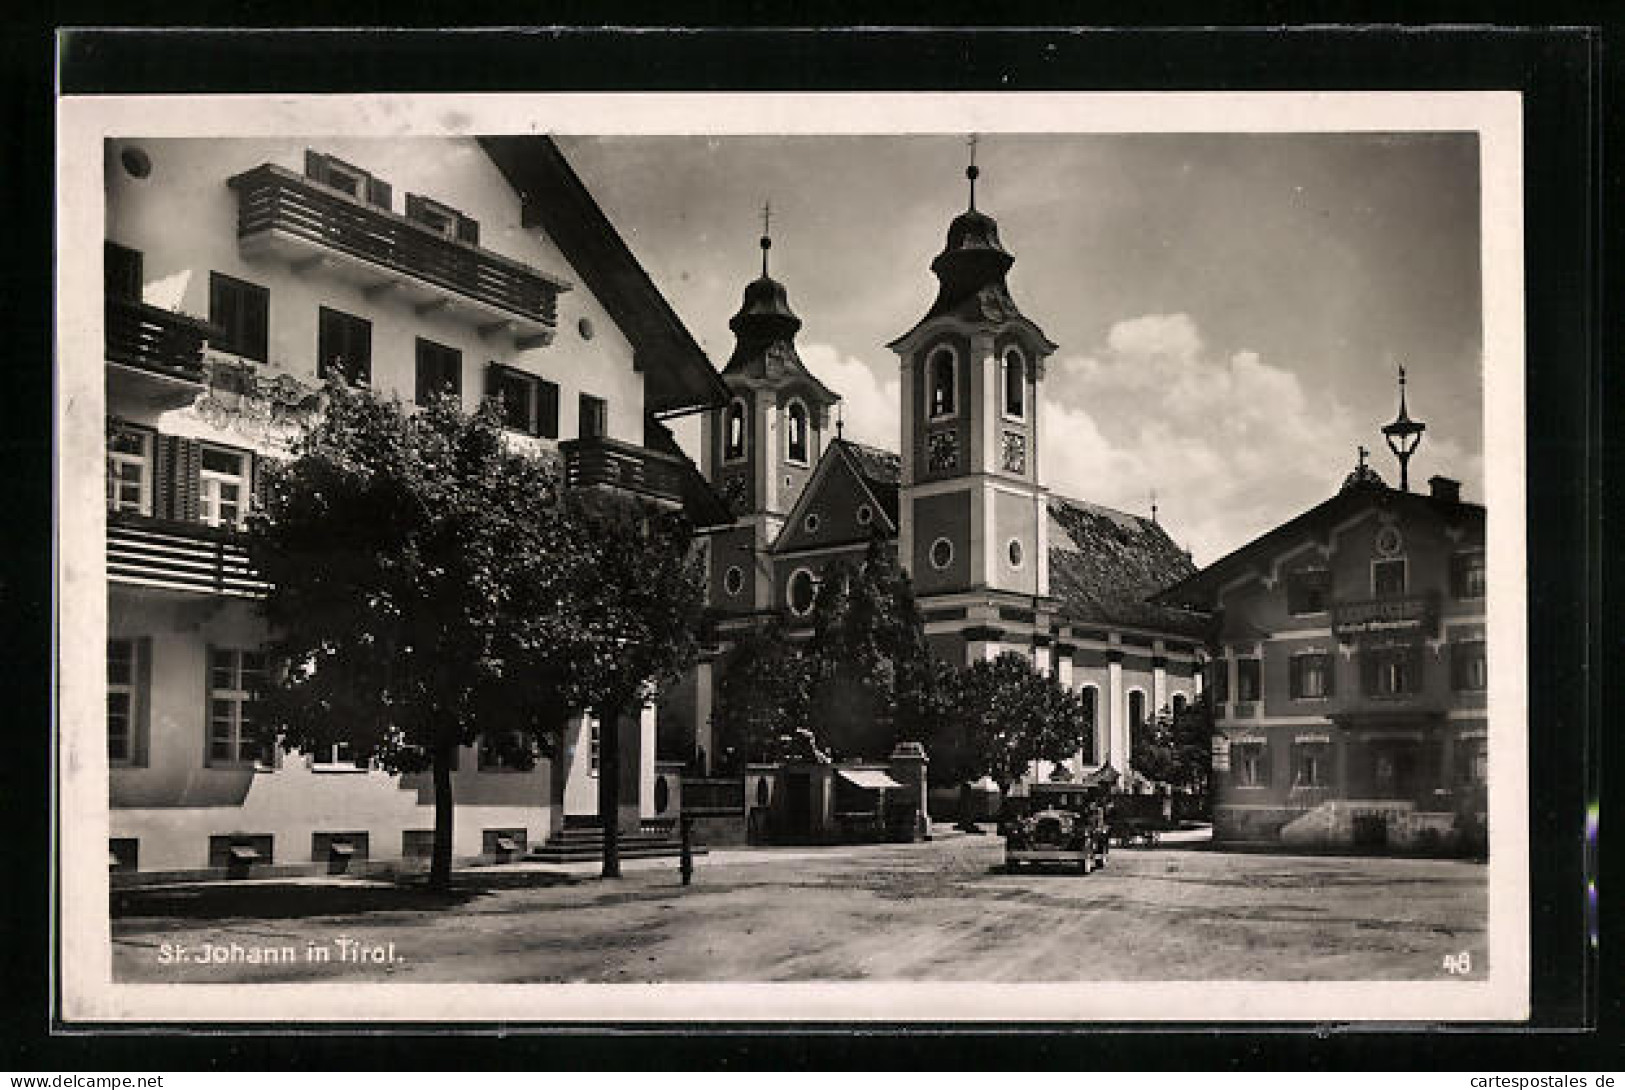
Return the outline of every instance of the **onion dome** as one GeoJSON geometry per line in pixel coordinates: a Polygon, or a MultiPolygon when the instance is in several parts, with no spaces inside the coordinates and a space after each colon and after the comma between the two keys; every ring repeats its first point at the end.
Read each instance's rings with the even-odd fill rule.
{"type": "Polygon", "coordinates": [[[1346,477],[1339,492],[1347,491],[1353,488],[1364,487],[1387,488],[1386,484],[1379,474],[1366,462],[1369,452],[1363,445],[1358,450],[1358,464],[1346,477]]]}
{"type": "Polygon", "coordinates": [[[740,310],[730,319],[729,326],[736,336],[736,346],[723,372],[725,378],[753,380],[779,387],[798,380],[807,390],[814,401],[824,406],[840,399],[807,370],[796,350],[794,339],[803,324],[790,307],[786,287],[769,276],[768,257],[772,242],[765,229],[768,211],[764,209],[764,233],[760,240],[762,255],[762,274],[746,286],[740,310]]]}

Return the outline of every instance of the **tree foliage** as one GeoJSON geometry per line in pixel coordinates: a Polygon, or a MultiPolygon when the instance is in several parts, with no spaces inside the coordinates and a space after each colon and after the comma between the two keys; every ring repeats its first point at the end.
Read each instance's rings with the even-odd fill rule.
{"type": "Polygon", "coordinates": [[[979,661],[954,672],[948,714],[942,718],[931,748],[933,776],[941,782],[962,782],[988,775],[1005,791],[1038,760],[1059,762],[1076,754],[1089,740],[1092,729],[1082,699],[1051,676],[1037,671],[1026,657],[1008,651],[994,659],[979,661]]]}
{"type": "Polygon", "coordinates": [[[715,758],[717,766],[735,771],[745,762],[780,761],[806,755],[804,740],[812,705],[813,665],[801,646],[790,642],[781,624],[775,621],[743,636],[726,657],[717,691],[717,705],[713,715],[715,758]]]}
{"type": "Polygon", "coordinates": [[[1133,768],[1153,780],[1163,782],[1173,787],[1200,793],[1206,791],[1211,773],[1211,753],[1213,723],[1207,696],[1203,694],[1176,712],[1166,705],[1131,738],[1131,759],[1133,768]]]}
{"type": "Polygon", "coordinates": [[[466,415],[453,398],[437,399],[414,413],[395,400],[329,383],[324,413],[296,440],[291,460],[269,469],[264,508],[250,520],[248,544],[253,563],[272,585],[264,608],[272,629],[273,680],[263,698],[260,722],[287,748],[315,754],[340,741],[391,772],[433,772],[436,815],[432,883],[449,883],[453,805],[450,772],[458,749],[479,739],[517,764],[556,753],[562,728],[574,712],[626,708],[650,681],[669,677],[691,657],[702,585],[682,517],[563,490],[553,465],[508,443],[492,404],[466,415]]]}

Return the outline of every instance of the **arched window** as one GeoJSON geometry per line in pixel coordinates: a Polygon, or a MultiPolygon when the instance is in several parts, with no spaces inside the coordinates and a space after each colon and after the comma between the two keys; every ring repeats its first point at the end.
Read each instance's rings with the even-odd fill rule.
{"type": "Polygon", "coordinates": [[[724,459],[732,461],[744,458],[746,451],[746,411],[744,402],[736,399],[729,404],[725,416],[724,459]]]}
{"type": "Polygon", "coordinates": [[[929,369],[929,417],[934,418],[953,416],[955,412],[956,371],[954,354],[949,349],[939,349],[931,358],[929,369]]]}
{"type": "Polygon", "coordinates": [[[1086,686],[1078,691],[1084,710],[1085,722],[1089,728],[1088,741],[1085,747],[1085,758],[1087,764],[1095,764],[1099,762],[1099,738],[1097,710],[1098,689],[1093,686],[1086,686]]]}
{"type": "Polygon", "coordinates": [[[804,465],[809,461],[809,443],[808,410],[800,400],[790,402],[787,411],[787,456],[789,461],[804,465]]]}
{"type": "Polygon", "coordinates": [[[1145,720],[1145,693],[1138,689],[1129,691],[1128,714],[1130,730],[1137,730],[1144,726],[1145,720]]]}
{"type": "Polygon", "coordinates": [[[1004,356],[1004,412],[1006,416],[1018,419],[1025,418],[1025,402],[1026,370],[1024,360],[1019,350],[1011,347],[1004,356]]]}

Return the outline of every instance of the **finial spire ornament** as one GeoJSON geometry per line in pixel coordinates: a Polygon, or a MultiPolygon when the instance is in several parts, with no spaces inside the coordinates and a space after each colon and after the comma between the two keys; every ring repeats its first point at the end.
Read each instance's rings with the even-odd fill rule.
{"type": "Polygon", "coordinates": [[[1357,447],[1358,461],[1358,469],[1363,470],[1366,466],[1366,460],[1370,452],[1363,444],[1357,447]]]}
{"type": "Polygon", "coordinates": [[[976,134],[971,134],[967,141],[969,152],[969,161],[966,171],[966,176],[969,182],[969,211],[975,211],[975,193],[976,181],[980,173],[975,161],[978,138],[976,134]]]}
{"type": "Polygon", "coordinates": [[[771,221],[771,202],[769,198],[764,204],[762,212],[763,220],[763,233],[759,241],[762,252],[762,275],[765,279],[768,275],[768,253],[771,247],[770,229],[771,221]]]}
{"type": "Polygon", "coordinates": [[[1150,505],[1151,519],[1153,523],[1157,523],[1158,515],[1157,493],[1154,488],[1150,490],[1150,505]]]}
{"type": "Polygon", "coordinates": [[[1408,463],[1421,441],[1426,425],[1409,417],[1406,402],[1406,371],[1402,363],[1398,368],[1398,378],[1400,397],[1399,410],[1395,420],[1382,428],[1387,444],[1400,463],[1401,473],[1401,491],[1408,491],[1408,463]]]}
{"type": "Polygon", "coordinates": [[[836,409],[837,420],[836,421],[837,439],[844,439],[844,403],[836,402],[836,409]]]}

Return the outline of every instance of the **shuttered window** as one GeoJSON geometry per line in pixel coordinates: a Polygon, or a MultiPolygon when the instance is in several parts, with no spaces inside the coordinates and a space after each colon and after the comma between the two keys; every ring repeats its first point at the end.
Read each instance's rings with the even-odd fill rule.
{"type": "Polygon", "coordinates": [[[416,343],[416,382],[415,399],[418,404],[425,404],[433,395],[442,394],[460,397],[461,391],[462,355],[460,351],[419,337],[416,343]]]}
{"type": "Polygon", "coordinates": [[[261,362],[268,359],[268,321],[269,291],[264,287],[216,272],[210,272],[210,323],[220,328],[221,334],[210,343],[214,348],[261,362]]]}
{"type": "Polygon", "coordinates": [[[1454,642],[1450,646],[1452,688],[1457,691],[1483,691],[1487,689],[1487,662],[1485,644],[1482,640],[1454,642]]]}
{"type": "Polygon", "coordinates": [[[1237,690],[1236,699],[1240,702],[1249,703],[1258,701],[1261,696],[1261,661],[1256,658],[1242,658],[1237,660],[1237,690]]]}
{"type": "Polygon", "coordinates": [[[1368,648],[1361,652],[1362,685],[1365,695],[1373,697],[1396,697],[1416,694],[1422,690],[1423,676],[1422,647],[1413,645],[1368,648]]]}
{"type": "Polygon", "coordinates": [[[1332,662],[1328,654],[1316,652],[1293,655],[1290,660],[1290,688],[1292,699],[1317,699],[1331,696],[1333,692],[1332,662]]]}
{"type": "Polygon", "coordinates": [[[334,376],[351,385],[369,385],[371,377],[371,322],[332,308],[320,307],[319,319],[318,372],[322,378],[334,376]]]}
{"type": "Polygon", "coordinates": [[[419,194],[408,193],[405,198],[405,213],[408,218],[424,225],[447,237],[473,245],[479,245],[479,225],[477,221],[449,206],[419,194]]]}
{"type": "Polygon", "coordinates": [[[150,641],[145,639],[109,639],[107,643],[107,750],[109,763],[116,766],[139,766],[146,764],[147,732],[150,686],[150,641]]]}
{"type": "Polygon", "coordinates": [[[354,198],[387,210],[392,206],[392,190],[388,183],[376,178],[367,171],[329,155],[307,150],[305,156],[305,174],[310,179],[345,193],[354,198]]]}
{"type": "Polygon", "coordinates": [[[498,400],[504,427],[524,434],[552,439],[558,438],[559,410],[559,389],[557,384],[527,373],[492,362],[488,365],[486,396],[498,400]]]}

